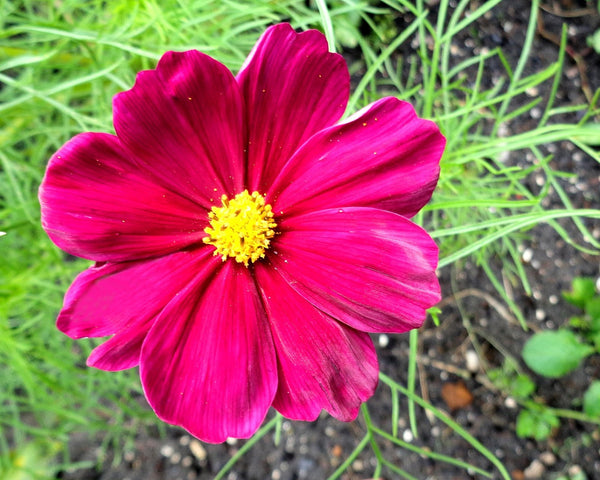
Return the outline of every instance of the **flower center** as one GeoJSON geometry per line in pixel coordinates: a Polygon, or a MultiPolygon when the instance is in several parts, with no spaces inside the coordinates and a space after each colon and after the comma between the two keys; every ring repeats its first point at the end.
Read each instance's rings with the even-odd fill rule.
{"type": "Polygon", "coordinates": [[[221,255],[224,262],[229,256],[248,267],[249,261],[254,262],[260,258],[264,258],[264,251],[269,247],[270,239],[274,237],[276,224],[273,219],[273,215],[271,205],[265,203],[264,197],[257,192],[250,194],[245,190],[230,200],[226,195],[221,196],[222,207],[213,206],[209,215],[209,226],[203,230],[209,235],[203,238],[203,242],[217,247],[213,255],[221,255]]]}

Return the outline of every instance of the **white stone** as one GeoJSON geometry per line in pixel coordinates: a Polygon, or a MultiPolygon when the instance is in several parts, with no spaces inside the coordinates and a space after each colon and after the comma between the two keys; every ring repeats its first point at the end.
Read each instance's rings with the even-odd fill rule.
{"type": "Polygon", "coordinates": [[[168,445],[163,445],[160,450],[161,455],[165,457],[171,457],[171,456],[174,452],[174,450],[172,446],[168,445]]]}
{"type": "Polygon", "coordinates": [[[551,466],[555,464],[557,460],[555,455],[551,452],[549,451],[545,451],[547,452],[542,452],[539,457],[540,461],[545,465],[547,466],[551,466]]]}
{"type": "Polygon", "coordinates": [[[474,350],[467,350],[465,353],[465,360],[467,369],[471,372],[474,373],[478,371],[480,366],[479,358],[477,354],[474,350]]]}
{"type": "Polygon", "coordinates": [[[202,445],[200,441],[194,439],[190,441],[189,447],[191,452],[199,461],[204,461],[207,457],[207,453],[205,449],[202,445]]]}
{"type": "Polygon", "coordinates": [[[523,472],[526,479],[530,480],[534,480],[541,479],[545,471],[545,466],[539,460],[535,459],[523,472]]]}

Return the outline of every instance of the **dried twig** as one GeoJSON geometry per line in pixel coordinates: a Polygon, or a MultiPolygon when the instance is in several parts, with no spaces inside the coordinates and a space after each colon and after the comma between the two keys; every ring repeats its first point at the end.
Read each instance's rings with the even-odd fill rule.
{"type": "MultiPolygon", "coordinates": [[[[589,104],[591,105],[593,101],[593,92],[590,86],[587,74],[587,66],[583,57],[592,50],[588,47],[581,53],[577,52],[570,46],[566,44],[565,51],[575,62],[579,73],[581,84],[581,88],[589,104]]],[[[537,33],[542,37],[560,47],[561,41],[559,36],[547,30],[544,23],[541,12],[538,12],[537,21],[537,33]]]]}

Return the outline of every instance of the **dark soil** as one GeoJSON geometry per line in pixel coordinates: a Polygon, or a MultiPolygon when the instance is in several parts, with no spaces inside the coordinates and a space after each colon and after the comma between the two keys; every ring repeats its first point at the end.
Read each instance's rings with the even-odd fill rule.
{"type": "MultiPolygon", "coordinates": [[[[482,368],[499,368],[507,354],[519,359],[522,346],[532,333],[523,331],[509,311],[498,307],[504,304],[481,268],[469,263],[440,272],[444,293],[440,328],[427,323],[420,332],[418,377],[422,396],[447,413],[500,459],[515,479],[553,478],[560,472],[573,475],[580,470],[590,479],[600,479],[600,430],[595,426],[565,419],[546,441],[519,438],[514,431],[519,408],[514,400],[491,384],[482,368]],[[458,389],[473,396],[466,406],[451,410],[442,396],[442,387],[460,381],[458,389]],[[473,365],[473,355],[476,345],[483,357],[473,365]]],[[[110,450],[103,462],[97,458],[100,439],[83,436],[72,439],[72,461],[97,461],[105,467],[59,473],[63,480],[210,480],[241,446],[243,441],[214,445],[202,444],[179,429],[168,427],[166,437],[154,432],[142,432],[116,463],[110,450]]],[[[275,446],[271,433],[261,439],[247,455],[243,456],[225,478],[231,480],[260,480],[325,479],[348,457],[365,433],[363,419],[344,424],[324,415],[314,423],[283,421],[280,442],[275,446]]],[[[522,310],[532,331],[562,326],[575,311],[561,299],[560,291],[568,289],[574,276],[589,276],[600,280],[599,259],[571,248],[550,226],[539,225],[524,237],[522,258],[533,292],[528,297],[519,285],[508,289],[516,303],[522,310]]],[[[586,95],[600,87],[600,56],[588,47],[585,39],[600,27],[600,19],[592,1],[546,0],[545,7],[559,14],[542,11],[533,51],[524,74],[535,72],[556,61],[562,25],[568,25],[568,53],[556,101],[561,104],[586,104],[586,95]]],[[[515,66],[522,49],[530,12],[530,2],[523,0],[502,2],[477,23],[477,29],[468,30],[457,49],[459,60],[487,48],[501,47],[511,66],[515,66]]],[[[567,143],[548,146],[553,168],[576,175],[563,184],[575,207],[600,208],[600,165],[567,143]]],[[[444,424],[417,409],[420,438],[413,440],[405,413],[400,416],[400,438],[493,471],[492,464],[444,424]]],[[[578,402],[591,380],[600,378],[600,357],[592,356],[576,372],[560,380],[547,380],[530,373],[537,383],[536,399],[552,407],[578,409],[578,402]]],[[[419,479],[461,479],[482,477],[441,462],[434,462],[381,440],[382,455],[419,479]]],[[[375,337],[382,372],[401,383],[407,381],[408,335],[375,337]]],[[[391,412],[390,390],[382,384],[367,405],[374,422],[389,431],[391,412]]],[[[366,480],[373,476],[375,457],[368,446],[341,478],[348,480],[366,480]]],[[[536,112],[529,118],[522,116],[508,126],[514,134],[534,127],[536,112]]],[[[491,269],[511,287],[509,273],[500,271],[501,259],[491,259],[491,269]]],[[[583,243],[581,236],[570,221],[559,222],[576,242],[583,243]]],[[[487,83],[505,72],[500,62],[485,74],[487,83]]],[[[536,92],[528,93],[548,98],[551,84],[547,82],[536,92]]],[[[600,222],[587,223],[595,238],[600,238],[600,222]]],[[[543,177],[531,177],[531,189],[540,189],[543,177]]],[[[548,208],[560,208],[560,200],[551,193],[548,208]]],[[[406,400],[401,396],[400,412],[407,412],[406,400]]],[[[575,115],[566,115],[560,121],[575,122],[575,115]]],[[[512,155],[509,160],[517,165],[524,160],[512,155]]],[[[386,480],[398,478],[385,471],[386,480]]]]}

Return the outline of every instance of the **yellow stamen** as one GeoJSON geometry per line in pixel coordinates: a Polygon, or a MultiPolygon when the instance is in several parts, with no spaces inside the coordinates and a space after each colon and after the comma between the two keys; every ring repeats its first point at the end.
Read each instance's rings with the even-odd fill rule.
{"type": "Polygon", "coordinates": [[[248,266],[249,262],[254,262],[265,256],[264,252],[270,246],[270,239],[274,238],[276,225],[274,221],[271,205],[265,203],[264,197],[256,191],[250,194],[245,190],[230,200],[225,194],[221,198],[222,207],[213,206],[209,215],[210,226],[203,230],[209,235],[203,238],[203,242],[217,247],[213,255],[221,255],[223,262],[230,256],[238,262],[248,266]]]}

